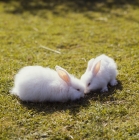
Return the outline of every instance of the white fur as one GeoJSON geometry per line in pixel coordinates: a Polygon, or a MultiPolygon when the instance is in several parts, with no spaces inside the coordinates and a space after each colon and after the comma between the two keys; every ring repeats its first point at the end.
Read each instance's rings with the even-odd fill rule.
{"type": "Polygon", "coordinates": [[[81,76],[81,80],[85,85],[85,93],[89,93],[91,91],[98,90],[96,89],[101,89],[102,92],[108,91],[107,84],[108,86],[108,82],[109,83],[113,86],[117,84],[116,75],[117,77],[117,66],[113,59],[103,54],[99,56],[94,59],[89,60],[87,68],[85,73],[81,76]],[[90,82],[90,86],[89,84],[90,82]]]}
{"type": "Polygon", "coordinates": [[[40,66],[27,66],[23,68],[16,74],[14,82],[14,86],[12,90],[11,89],[11,93],[16,95],[19,96],[20,99],[24,101],[40,102],[47,101],[59,101],[63,102],[69,100],[75,100],[81,98],[79,97],[84,97],[84,84],[78,79],[69,74],[67,71],[62,68],[58,66],[56,66],[56,71],[53,70],[49,68],[45,68],[40,66]],[[80,91],[76,90],[79,89],[80,91]],[[61,73],[61,74],[58,73],[62,72],[61,73]]]}

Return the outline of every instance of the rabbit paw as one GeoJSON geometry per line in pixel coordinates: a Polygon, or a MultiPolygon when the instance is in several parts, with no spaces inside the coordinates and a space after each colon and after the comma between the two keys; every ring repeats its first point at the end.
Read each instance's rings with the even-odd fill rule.
{"type": "Polygon", "coordinates": [[[107,92],[108,90],[107,85],[106,87],[102,88],[101,92],[107,92]]]}
{"type": "Polygon", "coordinates": [[[114,86],[118,84],[117,79],[116,81],[115,79],[111,81],[110,84],[112,86],[114,86]]]}

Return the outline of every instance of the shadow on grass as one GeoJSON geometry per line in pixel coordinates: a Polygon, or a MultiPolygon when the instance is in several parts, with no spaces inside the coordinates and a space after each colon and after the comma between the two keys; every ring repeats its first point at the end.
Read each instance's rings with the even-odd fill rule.
{"type": "Polygon", "coordinates": [[[20,101],[21,104],[30,110],[33,110],[37,112],[42,112],[47,114],[51,114],[57,111],[68,111],[72,114],[74,114],[78,113],[81,107],[87,107],[89,104],[89,100],[84,98],[81,98],[81,99],[74,101],[68,101],[63,103],[61,102],[48,102],[38,103],[26,102],[20,101]]]}
{"type": "Polygon", "coordinates": [[[43,112],[47,114],[50,114],[57,111],[66,111],[66,110],[70,112],[70,114],[74,114],[75,115],[79,112],[81,108],[87,108],[90,104],[91,101],[96,101],[103,102],[103,103],[108,101],[111,102],[109,101],[113,101],[117,100],[111,95],[115,94],[116,90],[122,90],[123,86],[122,88],[122,84],[119,80],[118,83],[118,85],[113,87],[109,87],[109,91],[105,93],[95,92],[88,94],[86,94],[84,98],[82,98],[79,100],[73,101],[69,101],[64,103],[58,102],[50,102],[38,103],[24,102],[20,101],[21,104],[26,107],[30,110],[30,109],[35,111],[38,112],[43,112]]]}
{"type": "Polygon", "coordinates": [[[6,9],[5,7],[5,12],[12,14],[21,14],[25,12],[28,12],[33,15],[39,15],[39,17],[47,19],[48,17],[48,12],[56,16],[66,17],[68,13],[79,13],[83,14],[86,18],[91,19],[91,20],[96,18],[94,16],[92,13],[89,13],[93,11],[96,12],[110,14],[116,17],[126,18],[125,19],[125,20],[134,22],[139,23],[139,20],[131,16],[127,17],[124,14],[124,12],[111,12],[112,9],[116,9],[119,8],[126,12],[127,6],[129,7],[129,5],[138,8],[139,6],[139,0],[0,0],[1,3],[1,1],[7,4],[6,9]]]}
{"type": "Polygon", "coordinates": [[[108,12],[109,12],[108,8],[109,9],[121,7],[123,8],[123,6],[128,5],[132,5],[138,7],[139,5],[139,1],[137,0],[100,0],[0,0],[1,1],[6,3],[10,3],[14,8],[8,10],[8,12],[10,12],[16,14],[21,13],[25,11],[28,11],[33,14],[36,14],[37,11],[42,10],[48,10],[52,12],[53,14],[60,15],[64,12],[66,15],[68,11],[75,12],[80,12],[80,13],[88,11],[108,12]],[[106,8],[104,8],[105,6],[106,8]],[[107,10],[105,9],[107,8],[107,10]]]}

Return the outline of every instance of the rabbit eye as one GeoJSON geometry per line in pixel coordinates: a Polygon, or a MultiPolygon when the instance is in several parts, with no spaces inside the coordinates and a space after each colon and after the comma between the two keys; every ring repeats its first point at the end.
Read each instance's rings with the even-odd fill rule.
{"type": "Polygon", "coordinates": [[[90,83],[88,83],[88,86],[90,86],[90,83]]]}
{"type": "Polygon", "coordinates": [[[78,91],[80,91],[80,89],[75,89],[78,91]]]}

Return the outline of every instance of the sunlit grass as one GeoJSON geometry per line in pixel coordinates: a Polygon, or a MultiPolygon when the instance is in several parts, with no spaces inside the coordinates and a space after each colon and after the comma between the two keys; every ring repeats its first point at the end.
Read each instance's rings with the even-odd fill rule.
{"type": "Polygon", "coordinates": [[[0,139],[70,139],[139,139],[139,71],[139,21],[138,17],[139,13],[138,5],[127,1],[127,3],[119,4],[115,1],[95,2],[84,2],[64,1],[60,3],[60,1],[40,1],[38,4],[35,0],[31,2],[25,1],[24,5],[19,2],[15,1],[0,2],[0,72],[0,129],[0,139]],[[88,60],[103,53],[112,57],[117,62],[119,74],[117,78],[119,83],[116,87],[109,87],[109,92],[102,94],[98,92],[93,94],[86,95],[84,99],[81,99],[74,102],[60,103],[22,103],[17,97],[10,95],[9,91],[13,84],[14,76],[20,68],[29,65],[41,65],[45,67],[48,66],[53,69],[56,65],[60,65],[79,78],[84,72],[86,68],[88,60]],[[41,47],[41,45],[60,52],[60,54],[41,47]]]}

